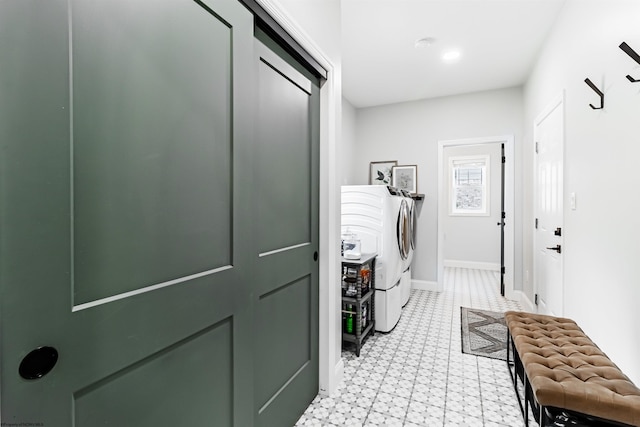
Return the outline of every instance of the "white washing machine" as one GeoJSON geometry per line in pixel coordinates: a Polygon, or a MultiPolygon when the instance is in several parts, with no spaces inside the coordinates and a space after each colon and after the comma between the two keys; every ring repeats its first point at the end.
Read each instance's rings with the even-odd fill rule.
{"type": "Polygon", "coordinates": [[[341,230],[343,234],[354,233],[361,242],[361,253],[377,253],[375,277],[375,330],[383,332],[387,332],[394,328],[400,317],[402,304],[401,297],[400,281],[404,265],[398,236],[400,208],[404,199],[397,190],[391,187],[377,185],[365,185],[361,186],[342,186],[341,195],[341,230]]]}

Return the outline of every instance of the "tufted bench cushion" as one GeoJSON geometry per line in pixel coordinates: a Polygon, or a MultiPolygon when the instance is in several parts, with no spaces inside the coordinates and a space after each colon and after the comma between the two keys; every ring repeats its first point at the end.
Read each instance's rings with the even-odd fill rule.
{"type": "Polygon", "coordinates": [[[573,320],[531,313],[509,311],[505,315],[506,324],[536,400],[540,406],[561,408],[603,419],[640,427],[640,391],[598,347],[589,339],[573,320]]]}

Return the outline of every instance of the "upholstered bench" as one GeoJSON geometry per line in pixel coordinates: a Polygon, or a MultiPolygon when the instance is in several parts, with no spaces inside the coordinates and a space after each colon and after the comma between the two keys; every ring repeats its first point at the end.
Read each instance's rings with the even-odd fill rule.
{"type": "Polygon", "coordinates": [[[528,427],[528,409],[530,404],[535,420],[542,426],[553,425],[555,416],[567,416],[582,420],[580,425],[615,426],[640,426],[640,391],[600,349],[590,340],[573,320],[531,313],[509,311],[504,314],[508,330],[507,362],[512,377],[526,425],[528,427]],[[518,377],[524,385],[524,400],[518,390],[518,377]]]}

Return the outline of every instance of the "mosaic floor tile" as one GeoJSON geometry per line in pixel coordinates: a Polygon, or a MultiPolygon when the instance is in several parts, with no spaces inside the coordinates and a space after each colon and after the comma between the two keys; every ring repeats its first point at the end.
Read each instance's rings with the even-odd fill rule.
{"type": "Polygon", "coordinates": [[[460,306],[493,311],[521,310],[519,303],[507,300],[499,295],[497,277],[490,271],[445,268],[444,292],[412,291],[410,301],[405,307],[398,325],[390,333],[377,333],[365,342],[360,357],[356,357],[352,348],[343,348],[344,378],[333,396],[317,396],[295,426],[337,426],[360,427],[366,426],[445,427],[454,426],[489,427],[522,426],[523,422],[505,362],[461,353],[460,306]]]}
{"type": "Polygon", "coordinates": [[[365,422],[364,426],[374,426],[397,427],[402,427],[405,420],[398,418],[394,417],[390,415],[379,412],[374,409],[369,414],[365,422]]]}

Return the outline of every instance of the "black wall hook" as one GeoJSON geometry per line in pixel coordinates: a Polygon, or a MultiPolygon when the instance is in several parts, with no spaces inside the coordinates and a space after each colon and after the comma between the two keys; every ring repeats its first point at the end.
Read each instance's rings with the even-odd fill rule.
{"type": "Polygon", "coordinates": [[[585,78],[585,83],[591,87],[600,97],[600,107],[596,107],[592,104],[589,104],[590,107],[595,110],[599,109],[603,109],[604,105],[604,93],[597,88],[589,78],[585,78]]]}
{"type": "MultiPolygon", "coordinates": [[[[620,48],[637,63],[640,65],[640,55],[633,50],[626,42],[622,42],[619,46],[620,48]]],[[[640,79],[635,79],[629,75],[625,77],[631,82],[640,82],[640,79]]]]}

